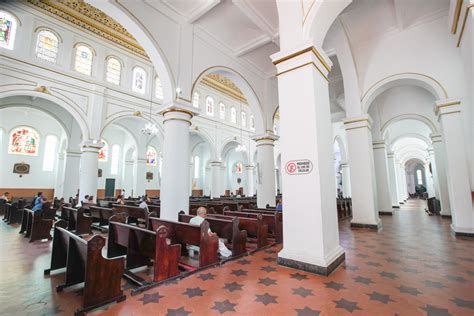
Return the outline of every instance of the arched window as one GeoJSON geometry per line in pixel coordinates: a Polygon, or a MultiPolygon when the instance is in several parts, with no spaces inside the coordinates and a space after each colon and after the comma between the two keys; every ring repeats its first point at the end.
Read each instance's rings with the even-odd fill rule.
{"type": "Polygon", "coordinates": [[[212,97],[208,96],[206,99],[206,114],[210,116],[214,116],[214,99],[212,97]]]}
{"type": "Polygon", "coordinates": [[[156,77],[155,82],[155,97],[161,100],[165,99],[164,98],[163,87],[161,81],[162,80],[158,77],[156,77]]]}
{"type": "Polygon", "coordinates": [[[241,174],[243,170],[243,164],[241,162],[237,162],[235,166],[235,173],[241,174]]]}
{"type": "Polygon", "coordinates": [[[16,32],[18,22],[13,16],[4,11],[0,11],[0,47],[8,49],[13,51],[16,32]]]}
{"type": "Polygon", "coordinates": [[[195,156],[194,159],[194,177],[195,179],[199,178],[199,174],[200,174],[199,170],[200,166],[200,158],[199,156],[195,156]]]}
{"type": "Polygon", "coordinates": [[[219,107],[220,119],[221,119],[225,120],[226,116],[226,107],[224,103],[222,102],[219,103],[219,107]]]}
{"type": "Polygon", "coordinates": [[[43,171],[53,171],[54,167],[55,159],[55,155],[57,143],[57,137],[53,135],[48,135],[45,140],[44,154],[43,159],[43,171]]]}
{"type": "Polygon", "coordinates": [[[140,67],[135,67],[133,70],[133,75],[132,90],[139,93],[143,94],[145,93],[146,85],[146,73],[144,69],[140,67]]]}
{"type": "Polygon", "coordinates": [[[253,130],[255,130],[255,120],[253,115],[251,115],[250,118],[250,128],[253,130]]]}
{"type": "Polygon", "coordinates": [[[247,125],[247,117],[246,112],[242,111],[241,114],[241,123],[243,127],[246,127],[247,125]]]}
{"type": "Polygon", "coordinates": [[[235,108],[233,107],[231,107],[231,122],[233,123],[237,123],[237,113],[235,108]]]}
{"type": "Polygon", "coordinates": [[[120,146],[116,144],[115,143],[112,147],[111,156],[111,174],[113,175],[117,175],[118,173],[119,166],[120,150],[120,146]]]}
{"type": "Polygon", "coordinates": [[[155,148],[151,146],[148,146],[147,149],[147,154],[146,152],[147,160],[147,165],[156,166],[157,164],[157,152],[155,148]]]}
{"type": "Polygon", "coordinates": [[[108,57],[107,59],[106,74],[106,81],[117,85],[120,85],[121,78],[122,64],[117,58],[113,57],[108,57]]]}
{"type": "Polygon", "coordinates": [[[35,130],[29,127],[20,126],[13,129],[10,135],[9,141],[8,152],[10,154],[20,155],[37,156],[38,154],[40,136],[35,130]]]}
{"type": "Polygon", "coordinates": [[[75,64],[74,68],[77,72],[90,76],[92,72],[93,57],[93,53],[91,48],[87,46],[83,45],[78,45],[76,48],[75,64]]]}
{"type": "Polygon", "coordinates": [[[422,172],[419,168],[416,172],[417,180],[418,185],[422,185],[423,183],[422,172]]]}
{"type": "Polygon", "coordinates": [[[194,107],[197,108],[199,108],[200,96],[198,92],[195,92],[193,96],[193,102],[192,102],[194,107]]]}
{"type": "Polygon", "coordinates": [[[104,162],[106,162],[108,159],[108,145],[106,141],[102,139],[101,141],[103,145],[103,146],[99,151],[98,156],[98,160],[104,162]]]}
{"type": "Polygon", "coordinates": [[[47,30],[43,30],[38,33],[36,47],[36,56],[40,59],[53,63],[56,63],[57,60],[58,48],[59,43],[58,38],[55,34],[47,30]]]}

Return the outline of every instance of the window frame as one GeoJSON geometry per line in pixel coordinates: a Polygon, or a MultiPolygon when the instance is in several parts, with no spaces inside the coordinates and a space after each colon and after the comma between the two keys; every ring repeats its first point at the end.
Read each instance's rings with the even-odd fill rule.
{"type": "Polygon", "coordinates": [[[132,71],[132,90],[133,92],[141,94],[145,94],[147,89],[146,87],[147,85],[147,73],[145,69],[143,67],[139,66],[135,66],[132,71]],[[139,71],[143,71],[143,76],[144,74],[143,81],[143,88],[141,89],[136,88],[135,81],[137,80],[135,79],[136,73],[139,71]]]}
{"type": "Polygon", "coordinates": [[[13,21],[11,29],[11,32],[9,41],[7,45],[0,45],[0,49],[14,50],[15,42],[16,38],[16,34],[18,30],[18,26],[21,25],[19,19],[13,14],[8,11],[4,10],[0,10],[0,13],[2,13],[7,16],[11,17],[12,22],[13,21]]]}
{"type": "Polygon", "coordinates": [[[61,42],[62,44],[62,39],[57,32],[49,28],[41,28],[37,30],[36,40],[35,49],[35,57],[43,61],[48,62],[53,64],[57,64],[59,53],[59,46],[61,42]],[[46,58],[40,57],[39,54],[40,52],[38,51],[40,40],[40,34],[47,32],[54,36],[56,39],[56,50],[54,58],[54,61],[51,61],[46,58]]]}
{"type": "Polygon", "coordinates": [[[73,62],[73,70],[78,73],[82,75],[91,77],[93,72],[94,60],[95,55],[96,57],[95,50],[90,45],[80,42],[81,43],[77,43],[74,45],[75,51],[73,62]],[[90,50],[91,54],[90,65],[89,73],[87,74],[83,72],[78,70],[77,65],[78,67],[78,51],[80,47],[84,47],[90,50]]]}
{"type": "Polygon", "coordinates": [[[207,96],[206,99],[206,115],[210,116],[214,116],[215,110],[215,102],[213,97],[211,96],[207,96]],[[209,111],[209,108],[213,109],[211,110],[213,111],[209,111]],[[209,102],[210,101],[212,102],[209,102]]]}
{"type": "Polygon", "coordinates": [[[114,55],[110,55],[106,57],[105,78],[104,78],[106,82],[116,85],[120,86],[122,82],[122,76],[124,67],[123,63],[121,59],[114,55]],[[112,59],[117,60],[119,65],[120,65],[118,77],[118,83],[114,82],[108,80],[109,68],[109,61],[112,59]]]}

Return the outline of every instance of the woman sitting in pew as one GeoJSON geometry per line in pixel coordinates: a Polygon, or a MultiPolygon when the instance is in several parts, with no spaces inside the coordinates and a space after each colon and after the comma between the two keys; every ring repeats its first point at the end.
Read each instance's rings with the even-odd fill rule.
{"type": "Polygon", "coordinates": [[[117,197],[116,204],[124,205],[125,204],[124,200],[123,195],[118,195],[117,197]]]}
{"type": "Polygon", "coordinates": [[[35,212],[41,210],[43,208],[43,204],[48,203],[47,198],[42,195],[40,197],[35,200],[35,205],[33,206],[32,211],[35,212]]]}
{"type": "MultiPolygon", "coordinates": [[[[199,207],[197,210],[197,216],[193,217],[189,222],[189,224],[200,226],[203,221],[204,221],[206,216],[207,216],[207,211],[205,207],[199,207]]],[[[223,241],[219,238],[218,251],[221,256],[226,258],[231,256],[232,252],[226,247],[223,241]]],[[[193,251],[195,250],[199,251],[199,247],[194,246],[190,245],[188,249],[193,251]]],[[[208,232],[210,236],[215,236],[216,234],[217,233],[213,233],[209,228],[208,232]]]]}
{"type": "Polygon", "coordinates": [[[282,199],[281,199],[277,201],[276,209],[278,212],[282,212],[283,210],[283,208],[282,199]]]}

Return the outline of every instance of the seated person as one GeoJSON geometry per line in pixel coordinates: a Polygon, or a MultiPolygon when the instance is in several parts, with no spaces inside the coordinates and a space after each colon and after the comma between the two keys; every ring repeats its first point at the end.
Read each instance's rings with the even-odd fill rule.
{"type": "Polygon", "coordinates": [[[145,199],[145,195],[140,201],[139,207],[146,210],[147,211],[149,211],[146,198],[145,199]]]}
{"type": "Polygon", "coordinates": [[[43,196],[42,196],[38,199],[36,199],[35,204],[32,209],[33,213],[34,212],[41,210],[43,206],[43,204],[47,203],[47,198],[43,196]]]}
{"type": "Polygon", "coordinates": [[[94,195],[93,197],[92,195],[88,197],[88,199],[87,203],[92,204],[94,203],[94,195]]]}
{"type": "Polygon", "coordinates": [[[282,200],[281,198],[280,201],[279,199],[276,206],[276,210],[279,212],[282,212],[283,209],[282,200]]]}
{"type": "Polygon", "coordinates": [[[8,202],[9,200],[10,202],[10,196],[9,192],[5,192],[0,198],[0,200],[4,200],[4,203],[8,202]]]}
{"type": "Polygon", "coordinates": [[[118,195],[117,197],[116,204],[124,205],[125,204],[124,200],[123,195],[118,195]]]}
{"type": "MultiPolygon", "coordinates": [[[[197,211],[197,216],[193,217],[190,221],[189,224],[200,226],[203,221],[204,221],[207,214],[207,211],[205,207],[199,207],[197,211]]],[[[233,254],[232,253],[225,245],[223,241],[219,238],[219,243],[218,250],[219,254],[223,257],[229,257],[233,254]]],[[[193,251],[199,249],[199,247],[193,246],[188,246],[188,250],[189,249],[193,251]]],[[[217,235],[210,230],[208,232],[210,236],[214,236],[217,235]]]]}

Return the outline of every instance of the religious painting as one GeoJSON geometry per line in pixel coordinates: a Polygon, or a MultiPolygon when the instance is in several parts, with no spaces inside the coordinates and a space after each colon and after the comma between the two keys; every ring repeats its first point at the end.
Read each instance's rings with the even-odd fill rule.
{"type": "Polygon", "coordinates": [[[15,21],[12,16],[3,12],[0,12],[0,47],[4,47],[10,49],[11,49],[14,34],[13,30],[15,21]]]}
{"type": "Polygon", "coordinates": [[[27,127],[17,127],[11,132],[10,137],[8,149],[9,154],[21,155],[36,156],[38,155],[39,141],[40,138],[38,133],[34,129],[27,127]]]}
{"type": "Polygon", "coordinates": [[[241,174],[243,170],[243,166],[241,162],[237,162],[235,166],[235,172],[239,174],[241,174]]]}
{"type": "Polygon", "coordinates": [[[23,163],[16,163],[14,164],[13,173],[20,174],[20,176],[21,178],[23,174],[29,174],[30,169],[30,165],[22,162],[23,163]]]}
{"type": "Polygon", "coordinates": [[[153,173],[151,172],[147,172],[146,175],[146,180],[151,181],[149,180],[153,180],[153,173]]]}
{"type": "Polygon", "coordinates": [[[151,146],[148,146],[146,155],[147,157],[147,165],[156,166],[157,164],[157,152],[155,148],[151,146]]]}
{"type": "Polygon", "coordinates": [[[103,145],[101,149],[99,151],[98,156],[98,160],[104,162],[106,162],[108,158],[107,156],[108,154],[108,145],[106,141],[102,140],[101,141],[103,145]]]}

